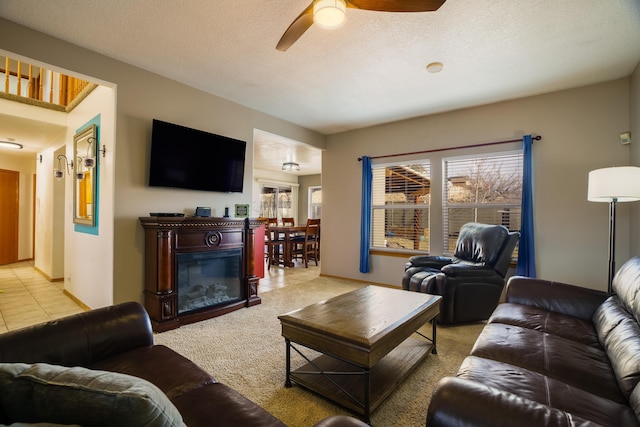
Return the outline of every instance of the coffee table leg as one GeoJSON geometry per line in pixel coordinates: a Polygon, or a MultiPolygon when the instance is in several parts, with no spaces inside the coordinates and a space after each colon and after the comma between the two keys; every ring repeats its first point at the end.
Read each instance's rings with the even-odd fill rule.
{"type": "Polygon", "coordinates": [[[290,359],[291,355],[291,342],[289,339],[285,339],[286,345],[286,376],[285,387],[289,388],[293,386],[290,379],[291,367],[290,359]]]}
{"type": "Polygon", "coordinates": [[[371,391],[370,386],[370,369],[366,368],[364,370],[364,388],[365,386],[364,395],[364,422],[370,425],[370,417],[371,413],[370,408],[370,395],[371,391]]]}
{"type": "Polygon", "coordinates": [[[436,339],[436,332],[437,320],[435,317],[432,322],[432,339],[433,345],[432,354],[437,354],[436,339]]]}

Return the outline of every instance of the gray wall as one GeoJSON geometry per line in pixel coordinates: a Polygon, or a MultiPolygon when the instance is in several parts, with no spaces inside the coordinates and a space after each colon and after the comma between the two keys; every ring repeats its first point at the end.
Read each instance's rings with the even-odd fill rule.
{"type": "MultiPolygon", "coordinates": [[[[631,155],[631,164],[636,165],[640,165],[640,65],[639,63],[630,79],[630,124],[629,128],[621,131],[630,130],[632,136],[630,145],[631,155]]],[[[631,255],[640,256],[640,202],[632,203],[631,240],[631,255]]]]}
{"type": "MultiPolygon", "coordinates": [[[[513,139],[528,133],[539,134],[544,139],[534,143],[534,207],[538,276],[554,280],[574,282],[591,288],[606,289],[608,229],[608,204],[587,202],[587,179],[589,170],[616,165],[638,164],[638,157],[632,163],[630,147],[619,144],[619,133],[630,128],[630,79],[622,79],[592,86],[408,120],[329,136],[323,158],[323,211],[322,274],[331,275],[399,286],[406,257],[375,255],[371,257],[372,273],[359,274],[360,196],[361,168],[357,158],[363,155],[374,156],[513,139]]],[[[617,250],[618,266],[630,256],[630,203],[619,205],[618,215],[617,250]]]]}

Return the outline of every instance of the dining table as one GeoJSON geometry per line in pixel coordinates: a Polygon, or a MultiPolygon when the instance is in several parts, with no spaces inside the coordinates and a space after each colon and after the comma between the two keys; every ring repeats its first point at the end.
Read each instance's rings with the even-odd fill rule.
{"type": "Polygon", "coordinates": [[[298,226],[284,226],[280,225],[276,226],[272,225],[268,228],[273,234],[273,239],[282,240],[283,248],[283,265],[286,267],[294,267],[292,237],[306,233],[306,225],[298,226]]]}

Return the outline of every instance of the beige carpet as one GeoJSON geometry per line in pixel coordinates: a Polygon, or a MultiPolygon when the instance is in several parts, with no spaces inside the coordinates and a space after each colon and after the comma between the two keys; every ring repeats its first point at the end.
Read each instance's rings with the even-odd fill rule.
{"type": "MultiPolygon", "coordinates": [[[[329,415],[352,413],[296,385],[291,388],[285,388],[285,343],[280,330],[279,315],[357,288],[365,285],[345,280],[319,277],[308,281],[294,283],[260,294],[263,304],[230,313],[226,315],[155,335],[155,344],[164,344],[195,362],[220,382],[225,383],[260,405],[291,427],[308,427],[329,415]]],[[[462,360],[468,353],[484,325],[479,323],[459,326],[439,326],[437,333],[437,355],[430,355],[404,383],[372,414],[371,421],[375,427],[398,426],[408,427],[425,425],[425,416],[432,390],[437,381],[444,376],[455,375],[462,360]]],[[[431,326],[427,325],[422,329],[426,335],[431,336],[431,326]]],[[[292,356],[293,369],[302,362],[292,356]]]]}

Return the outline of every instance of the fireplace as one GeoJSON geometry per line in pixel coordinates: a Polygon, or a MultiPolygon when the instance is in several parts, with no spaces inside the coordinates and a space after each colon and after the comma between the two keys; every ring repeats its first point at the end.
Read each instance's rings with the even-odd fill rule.
{"type": "Polygon", "coordinates": [[[242,249],[233,249],[231,250],[212,251],[189,253],[178,253],[177,258],[177,282],[178,304],[178,315],[209,307],[242,300],[241,290],[242,270],[242,249]]]}
{"type": "Polygon", "coordinates": [[[254,273],[254,230],[263,225],[260,221],[245,219],[186,217],[141,217],[140,221],[145,231],[145,280],[144,303],[151,320],[154,331],[160,332],[176,328],[183,324],[196,322],[262,303],[257,293],[259,279],[254,273]]]}

